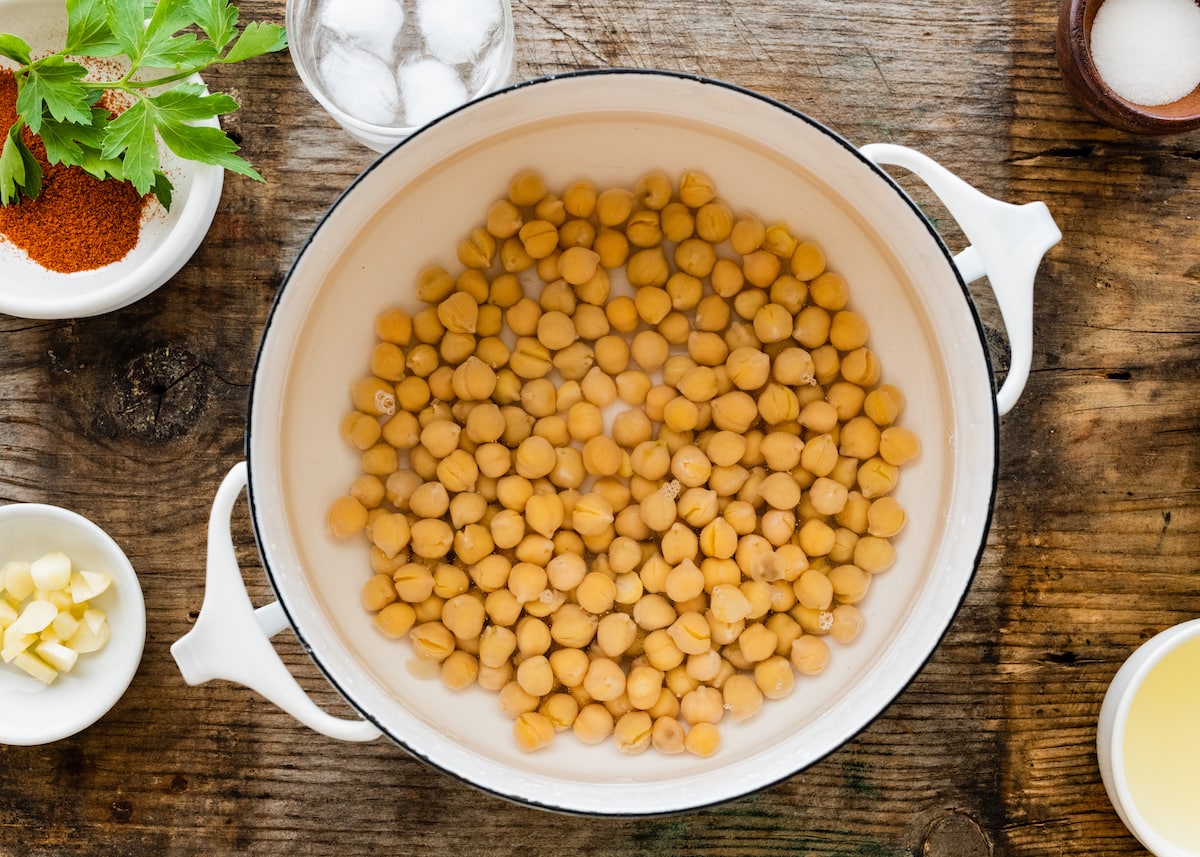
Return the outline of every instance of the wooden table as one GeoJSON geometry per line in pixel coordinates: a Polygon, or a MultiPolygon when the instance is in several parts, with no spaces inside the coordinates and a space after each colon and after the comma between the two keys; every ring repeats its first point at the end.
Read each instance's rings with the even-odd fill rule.
{"type": "MultiPolygon", "coordinates": [[[[1200,614],[1200,399],[1193,384],[1200,365],[1200,221],[1197,217],[1199,134],[1142,140],[1105,128],[1079,109],[1064,92],[1052,50],[1057,4],[1048,0],[805,0],[690,3],[674,0],[542,2],[515,0],[519,78],[604,66],[659,67],[709,75],[753,88],[811,114],[856,143],[896,142],[922,149],[991,195],[1017,202],[1045,200],[1065,233],[1037,277],[1033,370],[1024,397],[1002,423],[999,491],[993,524],[977,578],[943,645],[911,686],[857,740],[775,788],[719,808],[661,820],[583,820],[507,805],[418,763],[389,743],[342,744],[309,732],[247,690],[222,683],[186,687],[167,650],[192,624],[201,601],[206,518],[219,479],[243,454],[243,423],[258,338],[282,276],[323,211],[374,155],[342,134],[303,89],[286,54],[224,69],[210,83],[239,97],[243,108],[227,124],[268,181],[265,188],[231,175],[207,242],[168,286],[127,309],[91,320],[39,322],[0,316],[0,499],[52,503],[92,517],[121,543],[142,578],[149,619],[144,661],[127,694],[103,720],[76,737],[43,747],[0,747],[0,856],[382,854],[861,855],[1107,855],[1144,853],[1118,820],[1103,791],[1094,750],[1096,719],[1106,686],[1123,660],[1153,633],[1200,614]]],[[[318,701],[336,710],[342,704],[290,637],[279,645],[318,701]]],[[[267,595],[244,508],[234,520],[239,555],[258,600],[267,595]]],[[[247,0],[242,19],[283,20],[283,3],[247,0]]],[[[985,318],[995,308],[979,293],[985,318]]]]}

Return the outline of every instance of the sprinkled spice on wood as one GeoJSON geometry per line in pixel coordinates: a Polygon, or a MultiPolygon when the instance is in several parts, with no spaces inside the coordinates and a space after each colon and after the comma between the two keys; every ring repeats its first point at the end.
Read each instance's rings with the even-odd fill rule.
{"type": "MultiPolygon", "coordinates": [[[[69,273],[96,269],[123,259],[137,244],[144,212],[152,197],[139,195],[130,183],[113,180],[99,181],[78,167],[47,163],[44,145],[25,128],[25,140],[43,168],[43,190],[36,199],[22,199],[19,203],[0,207],[0,234],[41,266],[54,272],[69,273]]],[[[0,69],[0,130],[6,133],[16,120],[17,83],[11,70],[0,69]]]]}

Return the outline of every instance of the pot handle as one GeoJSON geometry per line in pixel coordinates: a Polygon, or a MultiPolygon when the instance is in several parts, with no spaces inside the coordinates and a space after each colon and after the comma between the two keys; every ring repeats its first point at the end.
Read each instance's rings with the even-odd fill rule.
{"type": "Polygon", "coordinates": [[[955,218],[971,244],[955,257],[955,264],[965,282],[969,283],[986,276],[996,297],[1007,332],[1011,351],[1011,363],[1006,379],[995,397],[1000,415],[1008,413],[1017,402],[1028,380],[1032,358],[1033,290],[1036,271],[1044,255],[1061,240],[1061,233],[1046,205],[1039,201],[1018,205],[1000,201],[984,194],[924,154],[896,144],[869,144],[859,149],[863,155],[877,165],[899,166],[917,175],[934,192],[955,218]]]}
{"type": "Polygon", "coordinates": [[[193,628],[170,647],[185,681],[192,686],[223,678],[251,688],[311,729],[332,738],[349,741],[370,741],[380,736],[380,730],[370,721],[338,718],[320,709],[299,685],[269,641],[289,624],[280,603],[272,602],[256,609],[251,605],[234,552],[230,524],[234,503],[247,484],[246,462],[238,462],[225,477],[215,497],[209,521],[205,592],[202,608],[193,628]]]}

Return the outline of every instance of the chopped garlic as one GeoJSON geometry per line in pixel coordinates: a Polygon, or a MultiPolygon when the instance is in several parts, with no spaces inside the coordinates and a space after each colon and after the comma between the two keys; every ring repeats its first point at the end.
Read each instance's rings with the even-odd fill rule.
{"type": "Polygon", "coordinates": [[[60,551],[51,551],[30,564],[30,573],[34,584],[37,589],[50,591],[63,589],[68,583],[71,573],[71,560],[66,554],[60,551]]]}
{"type": "Polygon", "coordinates": [[[105,612],[91,606],[90,601],[110,588],[113,579],[108,573],[73,569],[71,559],[62,551],[52,551],[32,562],[12,561],[0,567],[0,627],[3,631],[0,661],[11,664],[46,684],[52,683],[60,672],[71,672],[80,655],[97,651],[109,641],[111,630],[105,612]]]}

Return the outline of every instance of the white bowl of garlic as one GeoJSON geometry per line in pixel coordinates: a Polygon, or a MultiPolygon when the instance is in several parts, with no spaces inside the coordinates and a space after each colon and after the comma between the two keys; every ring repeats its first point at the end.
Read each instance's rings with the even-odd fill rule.
{"type": "Polygon", "coordinates": [[[120,547],[98,526],[76,513],[54,506],[28,503],[0,506],[0,743],[20,745],[42,744],[68,737],[93,724],[113,707],[128,687],[140,662],[145,640],[145,607],[137,575],[120,547]]]}

